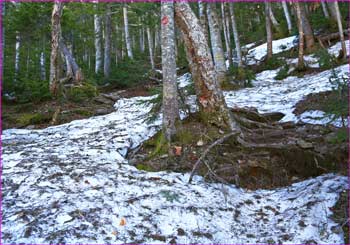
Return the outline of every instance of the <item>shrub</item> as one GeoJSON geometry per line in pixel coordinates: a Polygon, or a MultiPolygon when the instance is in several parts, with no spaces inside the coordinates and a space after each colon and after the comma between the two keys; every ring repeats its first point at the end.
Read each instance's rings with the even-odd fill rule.
{"type": "Polygon", "coordinates": [[[91,84],[87,83],[83,83],[83,84],[78,86],[74,86],[68,89],[66,93],[67,99],[78,103],[90,98],[94,97],[98,95],[98,92],[95,86],[91,84]]]}
{"type": "Polygon", "coordinates": [[[328,53],[329,52],[325,49],[320,49],[316,52],[315,56],[319,58],[318,59],[319,67],[322,69],[326,69],[324,70],[330,69],[334,67],[336,63],[336,61],[335,57],[328,53]]]}
{"type": "Polygon", "coordinates": [[[287,77],[288,77],[289,66],[286,63],[278,72],[275,78],[277,80],[282,80],[286,78],[287,77]]]}
{"type": "Polygon", "coordinates": [[[253,71],[247,68],[237,67],[230,68],[229,73],[229,74],[234,76],[237,81],[242,82],[243,82],[244,87],[253,87],[252,82],[255,78],[255,75],[253,71]]]}

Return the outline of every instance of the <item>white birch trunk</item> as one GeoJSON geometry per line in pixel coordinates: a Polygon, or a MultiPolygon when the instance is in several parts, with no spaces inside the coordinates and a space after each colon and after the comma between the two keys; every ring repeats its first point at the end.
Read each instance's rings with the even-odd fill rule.
{"type": "Polygon", "coordinates": [[[211,3],[207,3],[207,12],[208,20],[210,35],[212,50],[215,67],[218,77],[219,82],[220,84],[224,82],[226,78],[226,73],[227,69],[226,67],[222,43],[221,35],[219,27],[218,18],[215,9],[215,5],[211,3]]]}
{"type": "Polygon", "coordinates": [[[229,9],[231,17],[232,29],[235,42],[236,52],[238,63],[238,67],[242,67],[243,66],[242,59],[242,54],[240,44],[238,31],[235,16],[233,4],[235,3],[229,3],[229,9]]]}
{"type": "Polygon", "coordinates": [[[15,51],[15,77],[14,75],[15,83],[18,77],[20,66],[20,48],[21,44],[20,40],[20,36],[17,32],[16,36],[15,51]]]}
{"type": "Polygon", "coordinates": [[[154,60],[153,49],[153,45],[151,32],[150,27],[147,27],[147,36],[148,42],[149,54],[152,70],[156,69],[155,68],[154,60]]]}
{"type": "Polygon", "coordinates": [[[329,17],[329,13],[327,7],[327,6],[324,0],[321,0],[321,4],[324,15],[328,20],[330,16],[329,17]]]}
{"type": "Polygon", "coordinates": [[[104,76],[105,78],[109,78],[110,73],[111,57],[111,33],[112,29],[111,16],[111,5],[109,2],[106,6],[105,26],[105,38],[104,57],[104,76]]]}
{"type": "Polygon", "coordinates": [[[102,70],[102,63],[103,59],[102,54],[102,21],[100,16],[96,14],[94,16],[94,22],[95,40],[95,73],[97,74],[101,72],[102,70]]]}
{"type": "Polygon", "coordinates": [[[345,41],[343,29],[342,23],[341,16],[338,3],[339,2],[335,1],[333,2],[335,13],[336,13],[338,28],[340,36],[342,49],[343,55],[342,59],[346,59],[347,55],[347,53],[345,41]]]}
{"type": "Polygon", "coordinates": [[[209,47],[204,33],[199,21],[191,9],[187,2],[175,2],[175,17],[176,25],[181,29],[186,48],[192,75],[195,86],[199,108],[199,112],[204,123],[212,124],[225,129],[240,131],[238,124],[234,120],[230,112],[227,107],[223,94],[220,88],[212,59],[211,59],[209,47]]]}
{"type": "Polygon", "coordinates": [[[132,59],[133,59],[133,52],[131,46],[131,40],[129,32],[128,14],[127,10],[127,6],[125,5],[124,4],[123,8],[124,26],[125,40],[127,52],[129,58],[132,59]]]}
{"type": "Polygon", "coordinates": [[[282,1],[282,5],[284,13],[287,23],[287,25],[289,33],[290,35],[292,32],[292,23],[290,15],[286,1],[282,1]]]}

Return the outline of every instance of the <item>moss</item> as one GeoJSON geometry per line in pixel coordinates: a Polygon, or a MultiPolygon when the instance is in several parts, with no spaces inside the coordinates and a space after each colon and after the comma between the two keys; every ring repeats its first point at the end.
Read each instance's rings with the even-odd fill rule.
{"type": "Polygon", "coordinates": [[[161,131],[154,136],[152,140],[148,141],[149,142],[145,145],[153,146],[154,148],[154,149],[150,155],[150,158],[154,158],[153,157],[165,154],[167,154],[169,149],[169,145],[168,145],[163,132],[161,131]]]}
{"type": "Polygon", "coordinates": [[[67,92],[67,98],[72,101],[74,102],[78,102],[78,103],[90,98],[94,97],[98,95],[98,91],[97,91],[96,87],[88,83],[84,83],[83,85],[71,87],[67,92]]]}
{"type": "Polygon", "coordinates": [[[27,114],[23,114],[18,117],[17,122],[19,124],[22,126],[33,125],[43,123],[45,123],[51,120],[51,115],[38,113],[25,113],[27,114]]]}
{"type": "Polygon", "coordinates": [[[148,171],[149,172],[154,170],[149,166],[144,164],[142,164],[140,163],[136,165],[136,168],[139,170],[148,171]]]}
{"type": "Polygon", "coordinates": [[[336,133],[335,137],[330,139],[330,143],[335,144],[339,144],[347,141],[348,137],[347,136],[347,128],[342,128],[336,133]]]}
{"type": "Polygon", "coordinates": [[[188,144],[192,144],[190,143],[196,142],[199,136],[194,133],[191,129],[183,128],[184,129],[180,129],[174,138],[174,142],[187,145],[188,144]]]}
{"type": "Polygon", "coordinates": [[[91,112],[86,110],[80,109],[74,110],[74,113],[77,114],[84,116],[91,116],[94,114],[91,112]]]}

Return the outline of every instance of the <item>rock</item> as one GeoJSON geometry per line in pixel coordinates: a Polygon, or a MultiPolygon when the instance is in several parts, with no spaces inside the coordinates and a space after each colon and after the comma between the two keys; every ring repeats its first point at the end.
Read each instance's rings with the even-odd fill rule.
{"type": "Polygon", "coordinates": [[[114,100],[108,99],[102,96],[97,96],[99,97],[94,98],[94,102],[95,101],[102,104],[107,104],[112,105],[116,102],[112,101],[114,100]]]}
{"type": "Polygon", "coordinates": [[[200,139],[197,143],[197,146],[203,146],[204,144],[205,143],[201,140],[200,139]]]}
{"type": "Polygon", "coordinates": [[[114,111],[112,109],[104,108],[100,108],[102,109],[98,109],[95,111],[95,115],[105,115],[110,113],[114,111]]]}
{"type": "Polygon", "coordinates": [[[301,139],[297,140],[297,145],[303,149],[309,149],[314,147],[312,143],[307,142],[301,139]]]}
{"type": "Polygon", "coordinates": [[[29,130],[34,129],[35,129],[35,125],[30,125],[25,128],[27,129],[31,129],[29,130]]]}
{"type": "Polygon", "coordinates": [[[281,120],[285,115],[284,113],[278,112],[273,112],[271,113],[266,113],[262,114],[263,117],[269,121],[273,121],[273,122],[281,120]]]}
{"type": "Polygon", "coordinates": [[[112,93],[106,94],[102,94],[100,95],[106,98],[115,102],[120,99],[120,97],[119,92],[116,92],[112,93]]]}

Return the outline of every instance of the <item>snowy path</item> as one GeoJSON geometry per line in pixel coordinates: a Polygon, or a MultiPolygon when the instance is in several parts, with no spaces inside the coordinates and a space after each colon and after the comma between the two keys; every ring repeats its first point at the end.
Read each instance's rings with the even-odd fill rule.
{"type": "MultiPolygon", "coordinates": [[[[103,116],[94,117],[40,130],[5,130],[2,136],[3,152],[3,192],[2,243],[162,243],[166,242],[187,243],[307,243],[311,242],[324,243],[343,243],[342,232],[339,225],[329,220],[332,214],[331,207],[335,204],[339,193],[346,188],[347,179],[341,176],[327,175],[301,182],[292,186],[271,191],[262,190],[253,192],[239,189],[232,185],[210,184],[204,182],[198,176],[191,185],[187,185],[188,174],[166,173],[167,172],[151,173],[140,171],[126,164],[124,157],[128,149],[136,146],[155,133],[160,123],[159,119],[150,125],[144,123],[151,105],[139,103],[140,100],[150,100],[149,96],[121,100],[116,103],[116,112],[103,116]],[[122,218],[125,218],[126,224],[120,226],[122,218]]],[[[254,88],[226,93],[228,105],[255,106],[261,111],[274,111],[291,112],[293,105],[303,96],[311,92],[329,90],[328,79],[329,71],[301,79],[291,78],[278,82],[272,79],[274,73],[266,71],[259,75],[254,88]]],[[[348,66],[339,67],[344,73],[348,70],[348,66]]]]}

